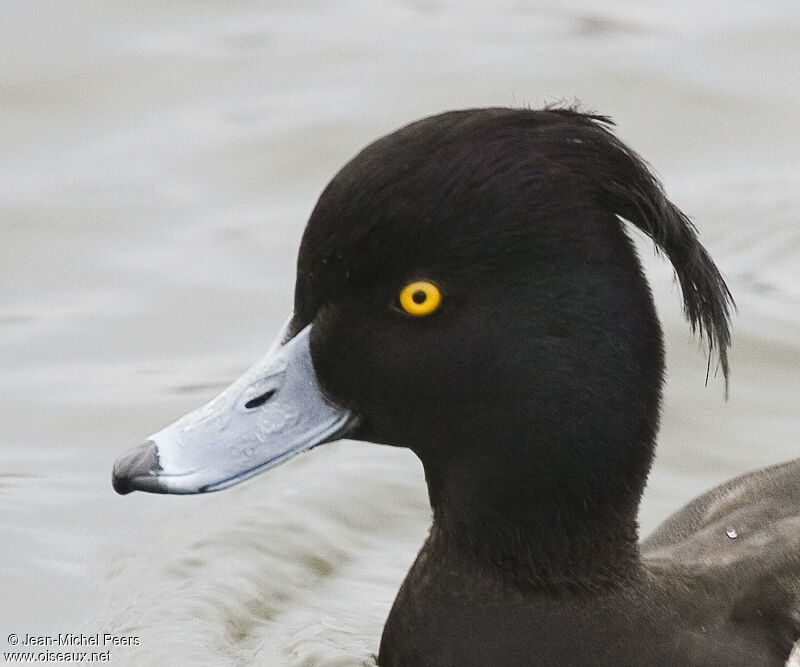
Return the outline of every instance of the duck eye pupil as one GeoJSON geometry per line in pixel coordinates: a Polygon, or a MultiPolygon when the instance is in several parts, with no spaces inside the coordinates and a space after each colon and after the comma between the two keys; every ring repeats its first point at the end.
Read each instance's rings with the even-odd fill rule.
{"type": "Polygon", "coordinates": [[[413,293],[412,298],[413,302],[417,304],[422,304],[426,300],[427,296],[425,292],[421,290],[418,290],[413,293]]]}

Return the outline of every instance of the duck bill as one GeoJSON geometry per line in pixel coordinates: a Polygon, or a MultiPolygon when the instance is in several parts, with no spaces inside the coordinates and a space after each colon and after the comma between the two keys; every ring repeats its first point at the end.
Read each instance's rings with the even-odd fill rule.
{"type": "Polygon", "coordinates": [[[154,434],[143,444],[131,450],[116,461],[112,479],[115,490],[121,495],[136,490],[157,493],[190,494],[216,491],[239,483],[318,445],[344,437],[352,421],[350,413],[330,403],[323,395],[316,378],[309,348],[311,324],[287,341],[288,321],[264,358],[209,403],[154,434]]]}

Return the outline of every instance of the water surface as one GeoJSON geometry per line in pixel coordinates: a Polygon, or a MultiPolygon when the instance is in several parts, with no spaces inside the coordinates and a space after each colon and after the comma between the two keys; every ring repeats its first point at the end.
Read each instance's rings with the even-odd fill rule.
{"type": "Polygon", "coordinates": [[[797,120],[800,115],[800,7],[795,0],[729,3],[722,14],[713,2],[642,3],[536,2],[236,2],[223,5],[180,2],[30,2],[0,6],[0,259],[0,514],[1,644],[8,633],[106,632],[139,637],[140,646],[113,649],[118,665],[369,665],[394,594],[427,531],[429,513],[421,468],[409,452],[349,441],[327,446],[234,489],[204,497],[115,496],[108,477],[116,455],[216,393],[262,353],[291,307],[295,252],[306,219],[324,183],[366,142],[414,118],[452,108],[578,100],[616,118],[621,136],[656,166],[673,200],[692,216],[737,299],[730,398],[726,404],[720,378],[706,382],[704,348],[688,334],[669,269],[642,244],[668,340],[669,373],[658,456],[641,514],[643,534],[701,490],[741,472],[797,456],[800,443],[800,165],[797,120]]]}

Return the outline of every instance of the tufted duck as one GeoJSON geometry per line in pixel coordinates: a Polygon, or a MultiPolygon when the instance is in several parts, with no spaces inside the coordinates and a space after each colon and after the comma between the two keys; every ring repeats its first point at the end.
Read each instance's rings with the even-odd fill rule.
{"type": "Polygon", "coordinates": [[[235,484],[317,445],[344,437],[412,448],[423,464],[434,518],[430,532],[397,597],[383,632],[378,661],[383,667],[577,665],[783,665],[800,633],[800,460],[747,475],[697,498],[641,544],[637,532],[637,509],[654,453],[664,372],[662,335],[646,280],[620,218],[643,230],[674,265],[690,326],[704,336],[727,382],[731,294],[688,219],[671,203],[643,161],[611,133],[609,119],[571,109],[489,109],[453,111],[417,121],[369,145],[340,171],[323,192],[309,220],[299,252],[294,312],[265,358],[209,404],[153,435],[148,442],[119,459],[112,478],[117,492],[201,493],[235,484]]]}

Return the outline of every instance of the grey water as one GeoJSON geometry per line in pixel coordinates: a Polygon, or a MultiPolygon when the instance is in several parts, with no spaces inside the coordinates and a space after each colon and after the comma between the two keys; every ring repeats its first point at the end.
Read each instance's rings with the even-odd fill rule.
{"type": "Polygon", "coordinates": [[[619,134],[654,165],[673,200],[692,217],[737,299],[729,401],[713,368],[707,386],[704,347],[688,333],[669,267],[640,242],[666,333],[669,368],[659,450],[640,517],[643,535],[695,494],[739,473],[800,455],[800,40],[800,5],[794,0],[711,2],[470,1],[220,2],[29,1],[0,3],[0,646],[11,651],[10,635],[68,633],[137,639],[134,645],[108,645],[112,662],[125,665],[369,665],[395,592],[425,535],[430,518],[421,467],[408,451],[349,441],[325,446],[229,491],[198,497],[115,496],[109,483],[115,456],[212,396],[261,356],[291,307],[295,254],[305,221],[324,184],[363,144],[417,117],[457,107],[581,102],[616,119],[619,134]]]}

